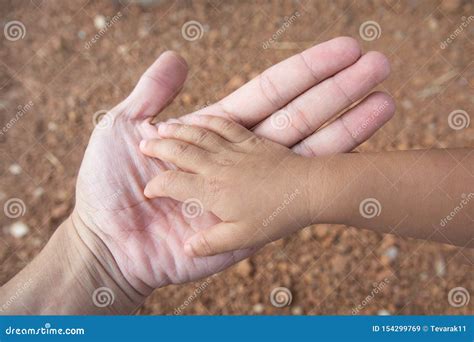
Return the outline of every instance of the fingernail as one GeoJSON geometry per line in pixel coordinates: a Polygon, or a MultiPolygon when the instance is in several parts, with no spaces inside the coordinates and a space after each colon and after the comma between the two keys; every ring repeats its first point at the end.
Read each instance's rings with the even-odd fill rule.
{"type": "Polygon", "coordinates": [[[141,140],[139,146],[141,150],[144,150],[146,144],[146,140],[141,140]]]}

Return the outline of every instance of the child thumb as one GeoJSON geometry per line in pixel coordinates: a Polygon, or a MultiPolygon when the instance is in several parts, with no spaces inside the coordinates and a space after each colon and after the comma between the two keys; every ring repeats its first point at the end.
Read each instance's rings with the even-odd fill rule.
{"type": "Polygon", "coordinates": [[[199,257],[215,255],[221,253],[243,248],[246,247],[239,237],[241,229],[239,229],[239,225],[235,223],[221,222],[209,228],[199,232],[190,237],[184,244],[184,250],[187,255],[194,257],[199,257]]]}

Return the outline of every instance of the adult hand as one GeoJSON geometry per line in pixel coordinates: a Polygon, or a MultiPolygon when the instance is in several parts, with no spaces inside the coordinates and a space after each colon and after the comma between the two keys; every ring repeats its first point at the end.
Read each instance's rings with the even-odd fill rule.
{"type": "MultiPolygon", "coordinates": [[[[142,154],[138,147],[141,140],[158,137],[152,119],[164,109],[177,94],[185,81],[187,70],[184,60],[172,52],[164,52],[144,74],[129,97],[110,111],[95,128],[86,151],[78,177],[76,193],[76,206],[71,217],[76,231],[104,268],[115,265],[133,289],[145,296],[158,287],[192,281],[215,273],[251,254],[254,250],[245,250],[201,258],[191,258],[184,253],[183,243],[190,236],[217,223],[218,219],[210,213],[204,212],[197,202],[180,203],[168,198],[148,200],[142,195],[145,184],[156,175],[172,166],[142,154]]],[[[372,93],[333,122],[320,129],[329,120],[364,97],[389,74],[389,62],[380,52],[370,52],[362,55],[358,44],[353,38],[341,37],[317,45],[270,68],[222,100],[190,115],[209,114],[228,118],[252,129],[257,134],[289,147],[298,153],[311,156],[350,151],[365,140],[390,119],[394,112],[393,102],[389,95],[379,92],[372,93]]],[[[186,122],[188,115],[181,119],[186,122]]]]}

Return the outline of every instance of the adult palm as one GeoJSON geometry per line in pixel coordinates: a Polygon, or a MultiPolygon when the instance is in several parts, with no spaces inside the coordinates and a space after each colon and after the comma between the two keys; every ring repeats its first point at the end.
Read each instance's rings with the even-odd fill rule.
{"type": "MultiPolygon", "coordinates": [[[[104,116],[93,132],[79,172],[76,193],[77,202],[73,215],[84,235],[93,233],[112,256],[126,280],[138,291],[145,295],[157,287],[191,281],[213,274],[251,254],[252,250],[240,251],[204,258],[190,258],[183,252],[183,242],[191,235],[216,224],[219,220],[210,213],[200,212],[199,203],[190,203],[186,206],[168,198],[146,199],[143,194],[144,185],[158,173],[173,166],[144,156],[138,149],[139,141],[157,136],[155,127],[151,121],[177,94],[186,78],[187,66],[183,59],[171,52],[166,52],[146,71],[129,97],[104,116]]],[[[350,105],[366,96],[374,87],[388,76],[389,66],[385,56],[374,51],[362,55],[356,41],[350,38],[340,37],[315,46],[272,67],[219,102],[189,115],[209,114],[227,117],[253,129],[258,134],[293,148],[296,152],[310,156],[349,151],[368,138],[393,115],[394,107],[389,95],[379,92],[372,93],[355,106],[350,105]],[[352,107],[337,119],[321,128],[328,121],[348,107],[352,107]]],[[[187,115],[180,119],[186,123],[187,115]]]]}

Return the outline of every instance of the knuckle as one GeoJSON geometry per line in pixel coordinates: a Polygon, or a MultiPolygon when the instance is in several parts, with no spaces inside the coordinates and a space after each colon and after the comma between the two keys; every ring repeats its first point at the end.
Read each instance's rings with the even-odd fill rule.
{"type": "Polygon", "coordinates": [[[216,177],[212,177],[207,180],[207,182],[206,186],[207,190],[206,192],[208,199],[208,200],[211,204],[215,202],[220,196],[224,188],[223,182],[220,179],[216,177]]]}
{"type": "Polygon", "coordinates": [[[187,150],[189,145],[177,142],[175,142],[173,147],[172,150],[175,155],[179,155],[184,154],[187,150]]]}
{"type": "Polygon", "coordinates": [[[236,163],[230,158],[227,157],[217,158],[217,163],[222,166],[232,166],[236,163]]]}
{"type": "Polygon", "coordinates": [[[263,143],[264,141],[265,140],[260,137],[255,135],[253,135],[251,136],[242,142],[244,143],[251,146],[256,146],[263,143]]]}
{"type": "Polygon", "coordinates": [[[210,243],[206,235],[202,233],[199,233],[199,243],[200,247],[202,250],[206,255],[210,255],[214,254],[214,249],[210,243]]]}
{"type": "Polygon", "coordinates": [[[208,138],[208,132],[204,130],[200,129],[195,132],[195,140],[198,144],[203,142],[204,141],[208,138]]]}
{"type": "Polygon", "coordinates": [[[181,137],[186,134],[186,131],[187,127],[183,125],[181,125],[176,129],[175,134],[177,137],[181,137]]]}
{"type": "Polygon", "coordinates": [[[219,129],[223,131],[229,131],[233,126],[233,122],[229,120],[223,118],[219,118],[219,129]]]}

